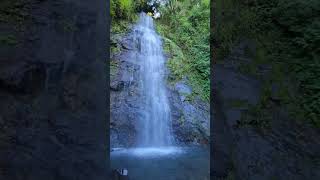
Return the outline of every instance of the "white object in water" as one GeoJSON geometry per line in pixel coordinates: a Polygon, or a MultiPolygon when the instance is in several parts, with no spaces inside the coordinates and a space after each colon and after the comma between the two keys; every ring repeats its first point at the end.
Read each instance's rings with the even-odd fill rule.
{"type": "Polygon", "coordinates": [[[128,170],[126,169],[121,169],[120,172],[121,175],[126,176],[128,175],[128,170]]]}

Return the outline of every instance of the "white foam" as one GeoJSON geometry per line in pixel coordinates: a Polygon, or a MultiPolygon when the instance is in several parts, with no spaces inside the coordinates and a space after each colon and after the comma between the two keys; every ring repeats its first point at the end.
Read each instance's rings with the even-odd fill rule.
{"type": "Polygon", "coordinates": [[[125,154],[132,155],[141,157],[160,156],[165,156],[179,154],[183,153],[185,151],[181,148],[177,147],[143,147],[139,148],[133,148],[127,149],[117,148],[113,148],[117,150],[114,151],[110,153],[116,155],[125,154]]]}

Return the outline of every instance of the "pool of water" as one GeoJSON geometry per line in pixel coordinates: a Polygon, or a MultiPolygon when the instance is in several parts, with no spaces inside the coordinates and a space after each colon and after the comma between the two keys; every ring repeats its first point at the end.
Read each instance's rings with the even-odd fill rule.
{"type": "Polygon", "coordinates": [[[208,148],[200,147],[167,147],[165,148],[129,148],[131,149],[115,148],[111,153],[111,168],[114,169],[127,168],[130,180],[209,180],[210,168],[210,156],[208,148]]]}

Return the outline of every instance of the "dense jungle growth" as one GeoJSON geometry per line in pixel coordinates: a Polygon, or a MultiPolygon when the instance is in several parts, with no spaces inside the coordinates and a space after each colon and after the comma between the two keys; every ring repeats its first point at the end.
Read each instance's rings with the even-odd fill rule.
{"type": "Polygon", "coordinates": [[[260,0],[248,0],[244,1],[232,0],[218,0],[213,4],[216,16],[214,20],[216,25],[213,30],[214,42],[217,52],[217,61],[222,63],[227,56],[238,44],[249,39],[255,48],[253,49],[247,49],[247,55],[253,59],[251,63],[240,66],[239,70],[244,73],[261,78],[264,83],[264,91],[262,100],[256,109],[256,114],[263,114],[263,111],[269,108],[271,103],[275,103],[286,108],[291,115],[292,119],[302,120],[315,126],[320,128],[320,85],[319,81],[320,73],[320,1],[316,0],[272,0],[268,1],[260,0]],[[268,71],[267,75],[261,73],[261,69],[268,71]]]}
{"type": "Polygon", "coordinates": [[[204,100],[209,101],[210,87],[209,76],[210,78],[210,47],[209,43],[210,35],[210,13],[209,0],[185,0],[181,1],[172,1],[166,6],[159,8],[162,16],[157,22],[158,31],[164,38],[165,46],[165,50],[172,55],[168,62],[168,66],[174,75],[172,79],[173,81],[186,77],[191,86],[192,86],[194,95],[200,95],[204,100]]]}

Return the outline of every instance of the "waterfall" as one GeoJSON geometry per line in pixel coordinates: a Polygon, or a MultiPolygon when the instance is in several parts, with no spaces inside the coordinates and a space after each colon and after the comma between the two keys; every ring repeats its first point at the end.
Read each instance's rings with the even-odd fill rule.
{"type": "Polygon", "coordinates": [[[140,120],[141,126],[141,131],[138,132],[138,145],[145,147],[153,147],[168,146],[172,144],[171,125],[170,108],[164,80],[165,76],[165,60],[162,47],[162,42],[160,36],[156,33],[152,18],[144,13],[140,13],[140,18],[134,29],[134,43],[137,45],[138,49],[136,53],[136,61],[140,64],[141,68],[140,80],[142,97],[141,100],[141,109],[143,116],[140,120]]]}
{"type": "Polygon", "coordinates": [[[114,169],[126,169],[127,175],[133,180],[150,179],[154,180],[173,179],[209,179],[210,164],[209,161],[209,152],[208,148],[197,147],[193,146],[182,146],[175,139],[172,131],[171,120],[172,122],[171,114],[178,110],[172,102],[179,103],[178,101],[169,101],[169,97],[175,98],[174,91],[167,90],[166,77],[166,59],[164,55],[161,36],[156,33],[153,18],[141,12],[139,20],[133,27],[131,31],[123,42],[128,48],[124,48],[120,57],[122,63],[120,67],[121,75],[115,82],[121,81],[126,83],[125,89],[115,92],[118,98],[113,97],[114,103],[119,106],[114,106],[114,117],[118,122],[114,121],[120,132],[115,134],[113,138],[117,141],[128,141],[124,146],[120,145],[112,149],[110,153],[110,166],[114,169]]]}

